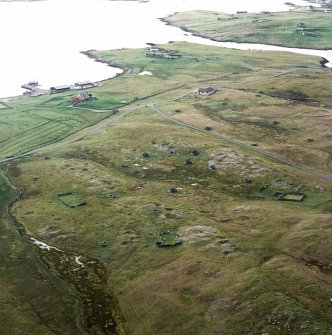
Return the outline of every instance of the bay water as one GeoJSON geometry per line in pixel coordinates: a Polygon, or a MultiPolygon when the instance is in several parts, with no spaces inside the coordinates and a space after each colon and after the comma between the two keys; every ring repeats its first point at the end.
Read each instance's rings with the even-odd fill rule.
{"type": "MultiPolygon", "coordinates": [[[[43,88],[47,89],[52,86],[73,84],[79,81],[97,81],[113,77],[121,71],[101,63],[97,63],[79,52],[92,49],[102,50],[145,47],[147,43],[166,43],[170,41],[185,41],[243,49],[280,50],[288,50],[284,48],[270,46],[249,44],[219,43],[188,34],[177,28],[166,25],[158,19],[167,16],[175,12],[198,9],[210,10],[231,13],[241,10],[245,10],[249,12],[289,10],[282,0],[271,0],[267,1],[257,0],[151,0],[145,4],[135,1],[82,0],[48,0],[44,1],[26,1],[0,2],[0,97],[7,97],[22,94],[24,90],[20,86],[28,81],[37,80],[43,88]]],[[[298,50],[298,52],[323,56],[332,60],[332,51],[306,50],[298,50]]],[[[303,1],[295,1],[296,4],[303,5],[308,4],[303,1]]]]}

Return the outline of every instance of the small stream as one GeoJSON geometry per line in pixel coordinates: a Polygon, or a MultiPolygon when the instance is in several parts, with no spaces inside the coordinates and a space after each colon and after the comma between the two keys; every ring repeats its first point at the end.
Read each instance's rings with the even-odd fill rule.
{"type": "Polygon", "coordinates": [[[96,258],[79,254],[75,252],[61,249],[39,240],[28,234],[23,224],[17,220],[13,214],[12,209],[16,202],[20,200],[24,192],[20,189],[14,186],[1,170],[0,171],[7,183],[16,194],[8,205],[6,210],[7,216],[10,221],[16,228],[24,243],[34,246],[37,253],[42,262],[47,266],[48,271],[64,282],[66,287],[81,301],[81,307],[82,311],[78,311],[73,307],[72,313],[77,312],[77,319],[81,319],[81,314],[83,314],[83,328],[82,333],[94,334],[121,335],[123,334],[122,326],[114,310],[114,305],[113,298],[109,289],[107,271],[103,263],[96,258]]]}

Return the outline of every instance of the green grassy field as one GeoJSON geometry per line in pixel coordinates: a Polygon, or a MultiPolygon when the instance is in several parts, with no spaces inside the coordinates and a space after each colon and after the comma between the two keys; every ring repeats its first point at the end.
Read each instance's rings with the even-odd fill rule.
{"type": "Polygon", "coordinates": [[[99,121],[107,115],[99,114],[88,111],[79,111],[69,106],[66,95],[61,95],[57,98],[61,106],[49,104],[49,96],[45,96],[35,100],[31,99],[19,98],[8,102],[9,109],[0,109],[0,142],[1,148],[0,159],[3,158],[25,153],[38,147],[59,141],[74,133],[99,121]],[[60,103],[68,105],[67,107],[62,107],[60,103]]]}
{"type": "MultiPolygon", "coordinates": [[[[36,126],[41,106],[57,121],[67,109],[72,115],[92,118],[74,134],[68,131],[66,140],[46,145],[42,131],[35,141],[40,147],[30,156],[2,164],[11,181],[25,191],[9,212],[26,231],[21,245],[42,263],[49,280],[39,301],[45,314],[35,314],[27,294],[17,290],[21,302],[3,305],[4,315],[14,315],[18,304],[27,308],[18,314],[21,318],[20,328],[7,319],[1,320],[8,332],[47,333],[43,327],[58,325],[61,334],[81,333],[106,334],[181,334],[189,335],[244,334],[297,335],[302,334],[331,335],[331,220],[332,182],[252,151],[258,149],[330,175],[330,88],[331,72],[320,67],[319,58],[286,53],[237,51],[184,43],[171,43],[162,47],[182,56],[175,60],[148,58],[144,49],[97,52],[105,60],[133,70],[92,91],[99,100],[87,102],[83,109],[67,107],[68,95],[62,94],[50,102],[50,96],[10,100],[9,107],[22,113],[26,107],[33,123],[32,113],[36,113],[36,126]],[[69,189],[86,201],[86,205],[73,209],[64,206],[55,196],[69,189]],[[175,248],[157,248],[155,236],[168,231],[177,233],[182,243],[175,248]],[[300,186],[307,197],[300,203],[272,200],[276,191],[294,192],[300,186]],[[68,299],[59,313],[51,320],[52,309],[47,304],[48,294],[68,299]],[[58,249],[42,250],[25,241],[32,237],[58,249]],[[210,96],[200,96],[194,91],[207,86],[214,86],[218,91],[210,96]],[[93,110],[107,110],[122,103],[117,113],[97,114],[93,110]],[[56,282],[73,296],[51,291],[56,282]],[[65,309],[76,300],[81,301],[76,310],[65,309]],[[144,70],[152,72],[152,76],[137,75],[144,70]],[[85,329],[78,329],[81,315],[85,329]],[[315,85],[307,87],[310,77],[315,85]],[[116,198],[109,199],[109,194],[118,194],[116,198]],[[270,185],[257,196],[264,185],[270,185]]],[[[26,144],[19,142],[12,154],[21,152],[26,144]]],[[[10,282],[2,281],[3,292],[10,292],[10,282]]],[[[7,254],[6,243],[1,241],[0,252],[7,254]]],[[[34,278],[27,272],[24,277],[36,284],[34,278]]],[[[13,297],[2,292],[2,302],[13,297]]]]}
{"type": "Polygon", "coordinates": [[[326,13],[322,10],[318,10],[314,12],[309,12],[302,8],[297,10],[288,12],[281,12],[270,14],[258,14],[254,13],[236,14],[228,14],[206,11],[201,11],[179,12],[166,18],[165,21],[172,25],[176,26],[204,37],[219,41],[228,41],[242,43],[255,43],[276,45],[290,47],[317,49],[332,49],[332,40],[331,13],[326,13]],[[305,27],[301,30],[297,30],[299,23],[304,23],[305,27]]]}

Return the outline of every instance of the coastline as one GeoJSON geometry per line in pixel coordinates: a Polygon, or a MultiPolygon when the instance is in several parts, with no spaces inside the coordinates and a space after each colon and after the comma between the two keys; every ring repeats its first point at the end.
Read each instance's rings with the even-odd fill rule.
{"type": "MultiPolygon", "coordinates": [[[[124,68],[117,64],[115,64],[111,62],[106,61],[100,57],[95,54],[96,49],[89,49],[91,50],[81,51],[80,52],[89,58],[97,62],[108,65],[108,66],[122,70],[122,72],[118,73],[114,76],[110,78],[103,79],[95,82],[96,83],[102,83],[106,81],[110,80],[119,76],[121,76],[130,72],[130,69],[128,68],[124,68]]],[[[128,1],[135,1],[133,0],[125,0],[128,1]]],[[[121,0],[114,0],[116,1],[120,1],[121,0]]]]}
{"type": "MultiPolygon", "coordinates": [[[[110,62],[106,61],[100,57],[95,54],[96,49],[89,49],[91,50],[81,51],[79,52],[83,54],[96,62],[102,63],[114,68],[120,69],[122,72],[117,73],[112,77],[107,78],[92,82],[94,84],[97,86],[115,78],[128,74],[132,71],[130,68],[121,67],[121,66],[115,63],[110,62]]],[[[258,45],[258,43],[253,43],[249,42],[241,43],[235,42],[231,40],[219,40],[207,37],[194,32],[182,26],[174,25],[167,20],[167,18],[160,18],[161,21],[168,25],[179,28],[188,33],[192,34],[192,36],[196,36],[215,42],[228,43],[226,42],[236,43],[240,45],[243,44],[247,44],[258,45]]],[[[17,95],[4,97],[0,97],[0,102],[7,102],[13,99],[25,97],[27,95],[21,94],[17,95]]],[[[321,58],[319,62],[322,68],[330,68],[325,65],[331,63],[329,60],[322,56],[316,56],[321,58]]],[[[310,49],[304,48],[301,50],[316,50],[329,51],[332,49],[310,49]]],[[[280,47],[286,47],[282,45],[269,44],[265,44],[268,45],[280,47]]],[[[292,49],[291,46],[286,48],[292,49]]],[[[302,48],[294,48],[293,49],[300,49],[302,48]]],[[[37,0],[35,1],[41,1],[37,0]]],[[[114,1],[120,1],[116,0],[114,1]]]]}
{"type": "Polygon", "coordinates": [[[16,98],[24,97],[24,94],[19,94],[21,95],[17,95],[6,97],[0,98],[0,102],[4,102],[4,103],[16,98]]]}
{"type": "MultiPolygon", "coordinates": [[[[116,68],[122,70],[122,72],[116,73],[115,76],[91,82],[97,86],[102,84],[108,81],[123,75],[130,73],[132,71],[128,68],[122,68],[121,66],[114,64],[112,64],[102,59],[93,53],[95,50],[90,49],[92,50],[80,51],[80,52],[89,58],[94,60],[96,62],[102,63],[114,68],[116,68]]],[[[18,94],[20,95],[16,95],[4,97],[0,97],[0,102],[7,102],[13,99],[25,97],[27,96],[23,94],[18,94]]],[[[35,0],[38,1],[44,1],[42,0],[35,0]]],[[[62,85],[66,85],[68,84],[64,84],[62,85]]]]}
{"type": "MultiPolygon", "coordinates": [[[[181,25],[176,24],[169,20],[169,17],[179,12],[175,12],[166,17],[158,19],[165,25],[178,28],[185,32],[192,35],[192,36],[201,38],[210,41],[218,43],[235,43],[240,46],[244,44],[250,44],[254,46],[257,45],[257,46],[262,45],[288,48],[289,49],[308,50],[325,51],[330,52],[332,49],[324,48],[320,48],[316,49],[312,48],[306,48],[287,46],[282,44],[270,43],[267,41],[263,43],[251,42],[237,42],[232,39],[222,39],[212,38],[196,32],[181,25]]],[[[92,49],[85,51],[78,51],[81,53],[97,62],[105,64],[113,68],[117,68],[121,70],[121,73],[116,73],[114,76],[96,81],[92,82],[97,85],[107,82],[109,80],[128,73],[129,69],[123,68],[117,64],[105,61],[97,56],[95,53],[96,49],[92,49]]],[[[321,66],[325,68],[330,68],[330,66],[326,66],[326,64],[332,64],[332,59],[329,55],[327,58],[323,56],[317,55],[317,57],[321,57],[320,62],[321,66]]],[[[24,97],[24,94],[15,94],[8,96],[0,97],[0,101],[6,102],[16,98],[24,97]]],[[[39,1],[48,1],[46,0],[0,0],[0,2],[17,2],[32,1],[30,2],[39,1]]],[[[138,1],[136,0],[109,0],[112,1],[138,1]]],[[[231,48],[233,47],[221,46],[227,48],[231,48]]],[[[256,49],[259,50],[265,50],[263,49],[256,49]]],[[[64,82],[63,85],[67,85],[64,82]]]]}

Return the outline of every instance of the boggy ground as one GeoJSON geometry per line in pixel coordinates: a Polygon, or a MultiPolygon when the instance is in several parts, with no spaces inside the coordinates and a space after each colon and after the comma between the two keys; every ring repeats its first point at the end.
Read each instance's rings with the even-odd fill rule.
{"type": "MultiPolygon", "coordinates": [[[[77,307],[83,315],[83,333],[107,333],[106,320],[114,320],[119,334],[246,334],[331,334],[331,209],[332,193],[330,181],[253,152],[250,147],[273,153],[328,175],[328,141],[331,110],[327,92],[331,71],[321,68],[317,58],[286,54],[245,52],[179,43],[173,43],[163,47],[177,52],[182,57],[172,60],[146,58],[146,50],[122,50],[98,53],[106,61],[134,69],[129,74],[118,78],[93,91],[99,100],[66,109],[68,115],[93,115],[95,110],[105,110],[119,103],[117,112],[104,114],[107,118],[68,137],[61,142],[43,147],[30,156],[2,164],[12,182],[24,190],[23,196],[11,209],[12,216],[25,227],[26,234],[77,257],[55,258],[53,250],[36,250],[51,274],[81,302],[77,307]],[[307,196],[301,204],[272,200],[275,191],[290,191],[301,187],[307,196]],[[173,230],[181,237],[183,244],[173,248],[156,248],[159,233],[173,230]],[[70,209],[57,199],[56,194],[72,191],[88,203],[84,206],[70,209]],[[283,91],[301,91],[317,103],[271,95],[271,84],[283,91]],[[208,97],[198,96],[194,89],[208,86],[218,88],[217,93],[208,97]],[[314,76],[315,90],[300,85],[305,80],[300,74],[314,76]],[[246,149],[228,140],[228,136],[246,144],[246,149]],[[87,294],[90,288],[96,292],[97,300],[87,294]],[[138,76],[143,70],[152,72],[152,76],[138,76]],[[129,106],[120,106],[134,100],[129,106]],[[98,307],[103,317],[99,318],[98,307]]],[[[13,326],[4,320],[10,334],[20,329],[32,333],[22,321],[13,326]]],[[[55,104],[44,96],[33,100],[33,106],[55,104]]],[[[42,322],[52,324],[46,314],[30,326],[36,330],[42,322]]],[[[32,104],[31,100],[22,99],[8,103],[15,109],[21,104],[32,104]]],[[[57,103],[62,109],[68,98],[68,94],[58,95],[57,103]]],[[[65,319],[58,314],[55,321],[64,328],[65,319]]],[[[41,300],[39,304],[48,310],[47,300],[41,300]]],[[[6,313],[12,313],[13,307],[6,304],[6,313]]]]}

